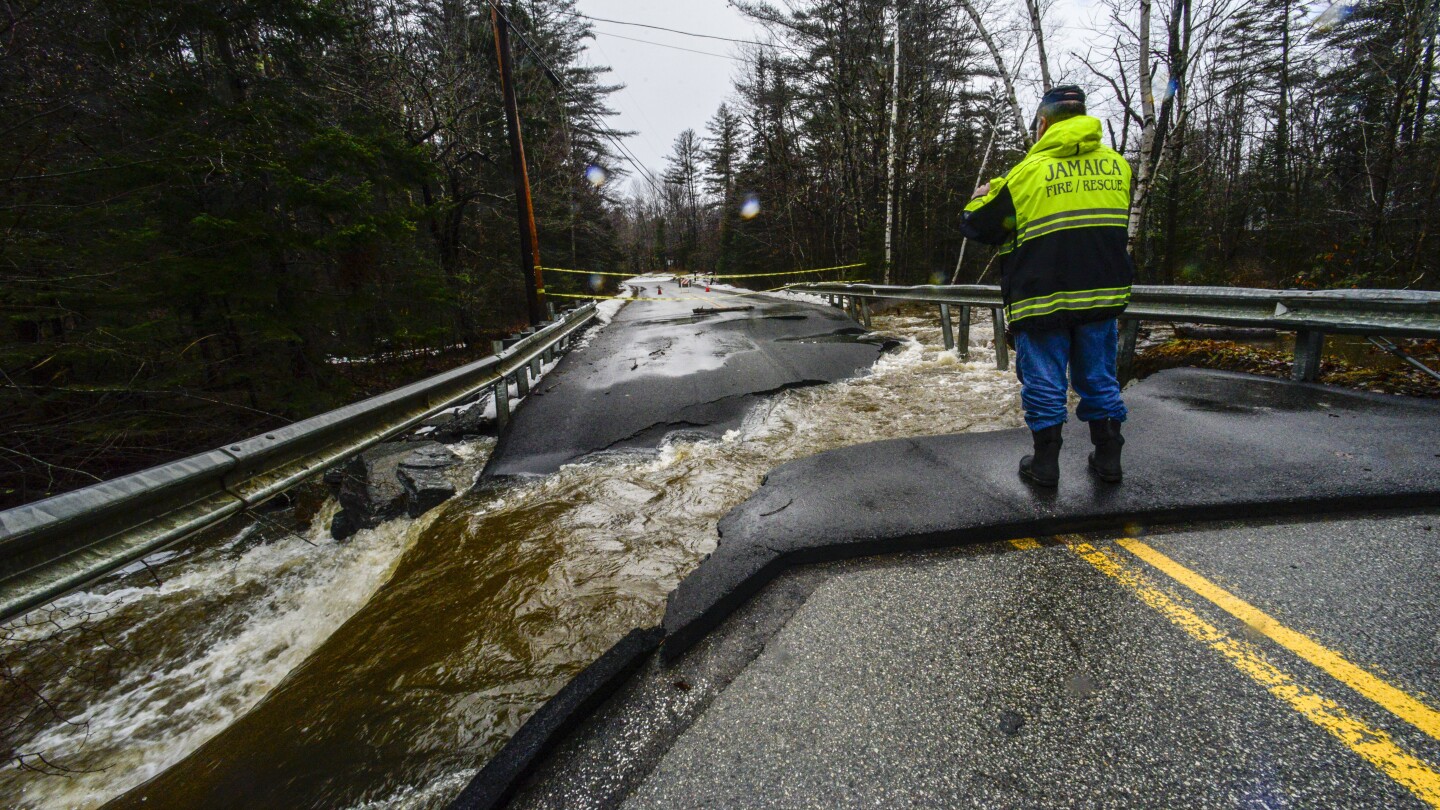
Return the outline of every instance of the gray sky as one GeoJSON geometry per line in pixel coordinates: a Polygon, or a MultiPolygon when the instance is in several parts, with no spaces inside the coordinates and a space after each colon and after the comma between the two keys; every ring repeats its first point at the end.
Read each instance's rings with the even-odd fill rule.
{"type": "MultiPolygon", "coordinates": [[[[585,60],[612,68],[609,81],[627,86],[610,97],[611,106],[619,112],[610,122],[619,129],[636,131],[625,143],[642,165],[659,175],[676,136],[688,127],[700,133],[720,102],[729,97],[742,63],[721,57],[739,55],[741,46],[728,42],[605,22],[594,22],[596,38],[589,43],[585,60]]],[[[732,38],[771,40],[763,27],[748,20],[724,0],[578,0],[577,9],[586,15],[732,38]]],[[[1095,13],[1094,0],[1056,0],[1047,13],[1047,28],[1054,29],[1048,43],[1057,71],[1065,51],[1080,45],[1095,13]]],[[[1021,103],[1027,110],[1034,106],[1036,93],[1021,82],[1021,103]]],[[[1092,91],[1100,90],[1095,80],[1081,81],[1092,91]]]]}
{"type": "MultiPolygon", "coordinates": [[[[740,45],[643,28],[595,21],[596,38],[588,44],[590,63],[611,66],[610,82],[626,84],[626,88],[610,96],[611,106],[619,112],[610,122],[619,129],[637,131],[625,144],[642,164],[658,175],[675,137],[687,127],[700,132],[721,102],[730,95],[740,62],[674,49],[683,48],[731,57],[739,53],[740,45]],[[631,40],[645,40],[674,47],[663,47],[631,40]]],[[[724,0],[579,0],[577,10],[587,15],[741,39],[766,39],[763,28],[750,23],[724,0]]]]}

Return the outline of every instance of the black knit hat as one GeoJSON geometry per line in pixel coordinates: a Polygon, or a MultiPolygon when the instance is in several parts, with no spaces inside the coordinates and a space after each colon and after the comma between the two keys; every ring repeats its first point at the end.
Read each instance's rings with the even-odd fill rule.
{"type": "Polygon", "coordinates": [[[1053,88],[1044,94],[1041,101],[1041,106],[1064,102],[1077,102],[1084,103],[1086,97],[1083,89],[1076,85],[1066,85],[1053,88]]]}

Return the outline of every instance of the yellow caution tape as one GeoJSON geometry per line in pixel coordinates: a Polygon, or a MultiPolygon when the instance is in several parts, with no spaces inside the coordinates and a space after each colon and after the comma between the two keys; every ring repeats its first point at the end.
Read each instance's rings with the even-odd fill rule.
{"type": "Polygon", "coordinates": [[[720,279],[753,278],[800,274],[815,273],[854,268],[866,266],[864,262],[830,267],[754,274],[738,274],[710,275],[709,278],[720,279]]]}
{"type": "MultiPolygon", "coordinates": [[[[655,275],[696,276],[718,280],[727,279],[755,278],[815,273],[856,268],[866,266],[864,262],[830,267],[748,274],[723,274],[719,275],[679,271],[653,271],[655,275]]],[[[625,273],[592,271],[566,268],[540,267],[541,271],[586,275],[609,276],[627,278],[637,278],[650,273],[625,273]]]]}
{"type": "MultiPolygon", "coordinates": [[[[553,272],[574,274],[581,275],[590,275],[609,276],[627,278],[636,278],[645,274],[594,271],[563,268],[545,267],[541,267],[537,269],[547,272],[553,272]]],[[[666,273],[664,275],[670,275],[666,273]]]]}
{"type": "Polygon", "coordinates": [[[689,301],[712,301],[710,298],[687,296],[661,296],[638,297],[586,294],[546,293],[551,297],[560,297],[590,300],[620,300],[646,302],[689,301]]]}
{"type": "Polygon", "coordinates": [[[590,294],[576,294],[552,292],[548,292],[544,294],[548,297],[556,297],[592,300],[631,300],[629,296],[621,296],[590,294]]]}
{"type": "MultiPolygon", "coordinates": [[[[803,282],[796,282],[762,290],[749,291],[706,289],[704,296],[668,295],[659,295],[638,297],[577,293],[566,293],[542,291],[545,296],[591,300],[619,300],[653,302],[680,301],[704,301],[713,302],[714,297],[743,298],[787,290],[803,282]]],[[[692,287],[705,287],[704,283],[696,282],[692,287]]],[[[852,283],[864,283],[864,280],[846,280],[852,283]]],[[[642,289],[647,289],[647,285],[634,285],[642,289]]],[[[864,265],[848,265],[845,267],[855,267],[864,265]]],[[[574,271],[562,270],[562,272],[582,272],[574,271]]],[[[760,276],[777,274],[756,274],[760,276]]],[[[818,272],[816,271],[796,271],[800,272],[818,272]]],[[[822,268],[828,270],[838,268],[822,268]]]]}

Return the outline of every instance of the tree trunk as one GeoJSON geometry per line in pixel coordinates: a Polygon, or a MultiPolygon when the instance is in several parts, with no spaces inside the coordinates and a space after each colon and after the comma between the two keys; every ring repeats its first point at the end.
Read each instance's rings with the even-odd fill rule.
{"type": "Polygon", "coordinates": [[[1417,143],[1423,141],[1424,127],[1435,68],[1435,53],[1437,34],[1440,30],[1440,0],[1436,0],[1430,13],[1429,28],[1421,71],[1421,81],[1417,99],[1413,138],[1417,143]]]}
{"type": "Polygon", "coordinates": [[[1133,193],[1128,230],[1128,247],[1133,259],[1140,263],[1136,251],[1152,183],[1156,133],[1156,116],[1151,77],[1150,44],[1152,0],[1139,0],[1140,15],[1138,33],[1139,61],[1139,85],[1143,120],[1138,159],[1138,167],[1133,184],[1133,193]]]}
{"type": "MultiPolygon", "coordinates": [[[[1020,107],[1015,90],[1013,78],[1006,67],[1002,56],[994,39],[989,32],[970,0],[960,0],[960,4],[976,27],[978,33],[989,51],[1004,84],[1007,100],[1014,116],[1018,130],[1022,133],[1024,143],[1027,148],[1034,143],[1030,127],[1020,107]]],[[[1150,0],[1142,0],[1147,9],[1150,0]]]]}
{"type": "Polygon", "coordinates": [[[1185,134],[1183,126],[1175,135],[1173,152],[1170,157],[1171,175],[1166,203],[1164,284],[1174,285],[1179,253],[1177,238],[1179,204],[1184,176],[1182,169],[1185,134]]]}
{"type": "Polygon", "coordinates": [[[1288,120],[1290,84],[1289,67],[1291,46],[1290,33],[1290,4],[1288,0],[1282,5],[1281,36],[1281,47],[1279,69],[1278,103],[1275,130],[1276,146],[1276,179],[1280,194],[1275,195],[1272,207],[1279,201],[1279,210],[1272,212],[1278,214],[1283,213],[1288,207],[1289,179],[1289,124],[1288,120]]]}
{"type": "Polygon", "coordinates": [[[1042,78],[1042,93],[1053,88],[1053,83],[1046,53],[1039,0],[1026,0],[1027,8],[1029,13],[1032,30],[1036,43],[1038,60],[1042,78]]]}

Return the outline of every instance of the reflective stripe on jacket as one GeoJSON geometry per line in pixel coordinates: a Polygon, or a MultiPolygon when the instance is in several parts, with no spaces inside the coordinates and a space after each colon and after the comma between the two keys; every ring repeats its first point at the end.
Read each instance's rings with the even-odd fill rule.
{"type": "Polygon", "coordinates": [[[1018,330],[1045,330],[1116,317],[1128,304],[1133,268],[1127,249],[1131,169],[1124,157],[1101,143],[1101,121],[1089,116],[1079,116],[1052,124],[1022,160],[1005,177],[992,180],[987,194],[967,204],[961,228],[966,237],[1001,246],[1003,295],[1009,322],[1018,330]]]}

